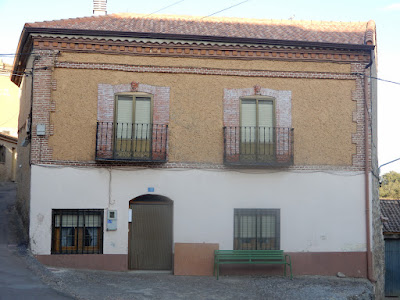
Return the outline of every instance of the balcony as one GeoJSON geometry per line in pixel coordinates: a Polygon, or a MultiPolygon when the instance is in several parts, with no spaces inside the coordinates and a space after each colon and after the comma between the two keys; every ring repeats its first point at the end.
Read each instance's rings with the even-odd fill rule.
{"type": "Polygon", "coordinates": [[[242,127],[224,127],[224,164],[234,166],[262,166],[281,167],[293,165],[293,128],[273,127],[259,127],[246,126],[242,127]]]}
{"type": "Polygon", "coordinates": [[[97,122],[96,141],[96,152],[95,157],[97,161],[125,161],[130,162],[134,161],[139,162],[167,162],[168,125],[162,124],[141,124],[105,122],[97,122]]]}

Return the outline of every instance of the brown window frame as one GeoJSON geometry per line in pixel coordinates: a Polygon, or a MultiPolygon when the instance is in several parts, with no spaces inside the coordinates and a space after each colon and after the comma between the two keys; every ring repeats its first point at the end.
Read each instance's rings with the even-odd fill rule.
{"type": "MultiPolygon", "coordinates": [[[[104,209],[52,209],[52,243],[51,254],[103,254],[104,221],[104,209]],[[96,239],[95,245],[84,245],[88,242],[88,238],[92,239],[92,235],[87,233],[94,228],[96,239]],[[63,226],[63,218],[69,218],[70,223],[74,222],[74,218],[76,215],[76,220],[75,224],[70,224],[63,226]],[[69,230],[65,237],[63,233],[63,229],[69,230]],[[69,235],[72,239],[67,236],[72,228],[72,234],[69,235]],[[88,225],[86,222],[86,217],[88,217],[88,225]],[[98,221],[94,222],[95,217],[98,221]],[[66,242],[66,246],[62,244],[66,242]],[[90,222],[91,218],[92,215],[92,222],[90,222]]],[[[92,240],[90,240],[89,244],[92,244],[92,240]]]]}

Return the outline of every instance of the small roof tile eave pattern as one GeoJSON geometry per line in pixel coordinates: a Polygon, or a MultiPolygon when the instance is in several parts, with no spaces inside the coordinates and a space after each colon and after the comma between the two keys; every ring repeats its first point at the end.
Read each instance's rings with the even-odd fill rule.
{"type": "Polygon", "coordinates": [[[375,40],[375,25],[374,21],[364,22],[337,22],[315,21],[267,20],[254,19],[209,17],[154,15],[149,16],[138,14],[121,13],[102,16],[96,16],[31,23],[25,23],[25,28],[39,28],[73,30],[80,30],[117,32],[129,32],[167,34],[180,35],[243,38],[266,40],[281,40],[292,41],[359,45],[374,44],[375,40]]]}
{"type": "Polygon", "coordinates": [[[381,199],[381,212],[382,216],[388,218],[388,222],[383,222],[383,232],[394,233],[400,233],[400,200],[385,200],[381,199]]]}

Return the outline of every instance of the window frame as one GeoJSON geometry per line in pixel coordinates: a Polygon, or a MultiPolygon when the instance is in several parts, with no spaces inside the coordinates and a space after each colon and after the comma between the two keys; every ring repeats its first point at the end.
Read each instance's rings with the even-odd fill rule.
{"type": "MultiPolygon", "coordinates": [[[[121,96],[132,97],[132,101],[136,103],[136,98],[150,98],[150,124],[154,123],[153,122],[153,104],[154,98],[152,94],[140,92],[123,92],[119,93],[116,93],[114,96],[115,101],[114,106],[114,126],[116,126],[118,115],[118,97],[121,96]]],[[[135,123],[135,112],[136,106],[137,105],[132,105],[132,119],[134,125],[135,123]]]]}
{"type": "Polygon", "coordinates": [[[274,104],[272,109],[273,113],[272,117],[273,121],[273,127],[277,126],[276,125],[276,100],[274,97],[268,96],[252,95],[254,96],[246,96],[240,97],[239,110],[239,126],[242,127],[242,104],[243,100],[255,100],[256,102],[256,126],[257,128],[259,123],[258,118],[258,103],[260,100],[263,101],[270,101],[274,104]]]}
{"type": "MultiPolygon", "coordinates": [[[[239,98],[239,153],[243,156],[241,160],[259,161],[260,152],[259,121],[259,101],[272,101],[272,128],[274,129],[276,125],[276,98],[269,96],[254,95],[250,96],[244,96],[239,98]],[[243,100],[255,100],[256,104],[256,123],[254,136],[255,141],[253,142],[254,154],[251,153],[251,148],[252,142],[242,142],[242,131],[244,126],[242,124],[242,108],[243,100]],[[250,154],[247,154],[247,150],[246,148],[247,144],[250,145],[250,154]],[[255,158],[246,158],[247,155],[253,155],[255,158]]],[[[272,143],[264,143],[264,145],[272,145],[271,153],[270,158],[275,159],[276,147],[276,139],[274,130],[272,130],[272,136],[273,138],[272,143]]],[[[265,149],[264,152],[265,155],[265,149]]]]}
{"type": "Polygon", "coordinates": [[[233,250],[280,250],[280,242],[281,238],[280,229],[280,209],[274,209],[236,208],[234,209],[233,226],[233,250]],[[275,230],[273,239],[274,247],[266,249],[262,247],[258,248],[259,243],[261,247],[261,239],[267,239],[260,236],[258,236],[257,229],[261,224],[258,227],[258,220],[264,216],[275,216],[275,230]],[[256,236],[252,238],[246,237],[248,239],[254,239],[254,241],[246,244],[250,244],[251,248],[246,247],[243,249],[243,242],[240,240],[245,238],[240,236],[240,223],[236,224],[237,217],[246,216],[255,217],[254,230],[256,236]],[[237,227],[238,229],[239,232],[237,232],[237,227]]]}
{"type": "Polygon", "coordinates": [[[141,92],[123,92],[114,94],[114,111],[113,134],[114,136],[113,141],[113,145],[114,157],[126,158],[134,158],[139,159],[144,158],[148,159],[152,156],[153,138],[153,109],[154,97],[152,94],[141,92]],[[142,138],[134,138],[135,134],[132,130],[130,138],[125,139],[121,138],[118,138],[117,132],[118,132],[117,124],[118,116],[118,100],[120,96],[132,97],[132,124],[136,124],[135,122],[136,106],[136,98],[150,98],[150,123],[149,133],[148,144],[141,142],[139,148],[142,150],[143,144],[145,148],[147,147],[149,151],[140,151],[136,151],[137,145],[133,146],[136,142],[145,140],[142,138]],[[122,149],[125,145],[125,150],[130,149],[127,151],[123,151],[122,149]],[[120,144],[121,149],[118,149],[118,144],[120,144]],[[129,139],[132,142],[129,144],[129,139]],[[128,142],[123,142],[124,140],[128,142]]]}
{"type": "Polygon", "coordinates": [[[52,234],[51,245],[51,254],[103,254],[104,230],[104,209],[52,209],[52,225],[51,230],[52,234]],[[86,246],[87,238],[86,229],[97,228],[96,246],[86,246]],[[63,226],[62,217],[63,215],[76,216],[76,226],[63,226]],[[99,226],[86,226],[89,225],[96,225],[94,224],[86,224],[86,216],[98,216],[100,222],[99,226]],[[62,246],[63,240],[63,229],[69,230],[65,237],[66,245],[62,246]],[[72,236],[73,245],[69,245],[69,236],[72,236]],[[69,235],[71,228],[73,234],[69,235]],[[59,219],[57,227],[57,215],[59,219]],[[81,227],[81,221],[83,222],[81,227]]]}

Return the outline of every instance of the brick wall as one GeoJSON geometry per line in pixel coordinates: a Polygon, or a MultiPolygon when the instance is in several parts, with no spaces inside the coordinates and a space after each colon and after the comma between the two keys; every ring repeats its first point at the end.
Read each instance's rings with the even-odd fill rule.
{"type": "Polygon", "coordinates": [[[53,133],[53,128],[50,123],[50,113],[55,111],[55,103],[52,99],[52,91],[56,89],[56,85],[52,78],[52,74],[58,51],[46,50],[35,50],[32,55],[34,57],[33,68],[33,95],[32,99],[33,103],[32,108],[32,129],[31,152],[31,160],[32,164],[38,163],[52,159],[52,149],[49,145],[48,140],[49,135],[53,133]],[[38,136],[36,131],[38,123],[45,125],[46,134],[42,136],[38,136]]]}

